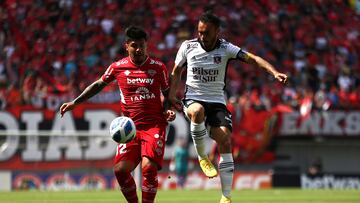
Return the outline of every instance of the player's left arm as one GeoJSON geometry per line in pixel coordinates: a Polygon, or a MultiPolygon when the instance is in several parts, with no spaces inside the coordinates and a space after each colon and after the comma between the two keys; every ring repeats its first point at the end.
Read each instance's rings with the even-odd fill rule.
{"type": "Polygon", "coordinates": [[[164,95],[164,100],[163,104],[164,108],[164,114],[167,120],[167,121],[171,121],[175,120],[176,116],[175,110],[174,112],[171,108],[170,109],[171,105],[168,98],[169,92],[169,88],[167,89],[163,91],[162,90],[163,97],[164,95]]]}
{"type": "Polygon", "coordinates": [[[101,90],[108,84],[101,79],[103,78],[100,78],[87,87],[85,89],[79,96],[72,101],[71,102],[67,102],[61,105],[60,110],[61,117],[63,117],[64,113],[73,109],[79,104],[87,100],[95,95],[101,91],[101,90]]]}
{"type": "Polygon", "coordinates": [[[162,67],[163,71],[162,72],[161,87],[161,91],[164,98],[163,104],[164,108],[164,114],[167,120],[167,121],[171,121],[175,120],[176,116],[176,113],[172,110],[169,108],[171,107],[169,99],[169,90],[170,90],[168,73],[166,68],[164,64],[162,67]]]}
{"type": "Polygon", "coordinates": [[[246,53],[246,57],[244,57],[246,63],[248,63],[259,67],[264,69],[275,77],[279,82],[286,83],[287,79],[288,76],[286,74],[279,72],[268,62],[262,58],[251,53],[247,52],[246,53]]]}
{"type": "Polygon", "coordinates": [[[170,109],[171,105],[169,99],[169,88],[165,89],[167,90],[162,90],[162,94],[164,98],[163,104],[165,111],[169,109],[170,109]]]}

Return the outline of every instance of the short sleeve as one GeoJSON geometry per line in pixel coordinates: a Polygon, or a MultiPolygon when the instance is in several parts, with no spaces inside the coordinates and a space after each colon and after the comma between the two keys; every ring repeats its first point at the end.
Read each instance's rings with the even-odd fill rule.
{"type": "Polygon", "coordinates": [[[239,51],[242,51],[240,50],[242,49],[237,46],[231,43],[229,43],[227,47],[227,54],[230,59],[234,59],[237,58],[237,53],[238,55],[239,51]]]}
{"type": "Polygon", "coordinates": [[[229,58],[234,59],[238,59],[244,62],[246,62],[247,61],[249,56],[248,55],[246,51],[237,46],[230,43],[229,42],[229,47],[228,45],[227,51],[229,58]]]}
{"type": "Polygon", "coordinates": [[[177,53],[175,61],[175,65],[180,67],[184,66],[184,65],[186,62],[186,41],[182,43],[177,53]]]}
{"type": "Polygon", "coordinates": [[[111,64],[107,69],[103,75],[101,76],[103,77],[101,77],[104,82],[109,83],[113,81],[113,79],[114,81],[116,77],[115,76],[114,68],[114,64],[111,64]]]}

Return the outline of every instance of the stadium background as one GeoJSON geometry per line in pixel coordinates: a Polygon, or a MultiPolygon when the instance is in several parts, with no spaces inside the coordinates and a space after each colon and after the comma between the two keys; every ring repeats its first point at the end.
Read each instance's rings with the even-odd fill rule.
{"type": "MultiPolygon", "coordinates": [[[[360,188],[360,101],[359,24],[360,2],[356,0],[314,0],[296,1],[288,0],[268,1],[264,0],[250,1],[197,1],[191,2],[180,0],[127,1],[57,0],[2,0],[0,4],[0,130],[0,190],[32,189],[36,188],[53,190],[115,188],[116,184],[111,171],[115,143],[109,140],[107,133],[108,123],[120,113],[118,103],[119,95],[116,85],[111,85],[77,110],[61,119],[57,112],[60,104],[73,98],[102,74],[111,62],[125,56],[123,30],[128,24],[142,25],[150,33],[149,50],[151,55],[164,61],[170,72],[179,43],[196,36],[197,17],[205,10],[212,10],[223,18],[222,36],[237,45],[266,59],[281,71],[289,74],[289,82],[285,85],[279,84],[268,74],[244,63],[229,63],[226,91],[229,99],[228,104],[234,116],[234,136],[236,166],[235,189],[281,187],[324,188],[360,188]]],[[[199,175],[193,148],[190,144],[191,164],[186,188],[205,189],[218,188],[218,179],[208,180],[199,175]]],[[[183,137],[189,140],[188,127],[181,114],[171,126],[165,157],[167,164],[171,161],[177,138],[183,137]]],[[[175,188],[176,177],[166,167],[160,176],[160,188],[175,188]]],[[[208,151],[212,151],[212,143],[209,139],[208,151]]]]}

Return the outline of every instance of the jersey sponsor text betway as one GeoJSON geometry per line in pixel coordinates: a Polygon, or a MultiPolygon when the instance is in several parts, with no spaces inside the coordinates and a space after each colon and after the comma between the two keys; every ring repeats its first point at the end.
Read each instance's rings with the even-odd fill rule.
{"type": "Polygon", "coordinates": [[[149,84],[153,84],[154,80],[155,79],[149,78],[139,78],[131,79],[127,78],[127,84],[133,84],[142,83],[149,84]]]}

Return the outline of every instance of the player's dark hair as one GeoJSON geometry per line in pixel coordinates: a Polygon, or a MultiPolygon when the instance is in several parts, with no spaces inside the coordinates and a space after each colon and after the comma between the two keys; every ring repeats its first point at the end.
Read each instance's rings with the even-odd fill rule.
{"type": "Polygon", "coordinates": [[[220,18],[215,15],[212,13],[208,11],[204,13],[200,16],[199,21],[205,23],[211,23],[217,27],[218,28],[220,27],[221,23],[221,22],[220,18]]]}
{"type": "Polygon", "coordinates": [[[148,37],[147,34],[144,29],[141,28],[136,26],[130,26],[126,28],[125,33],[125,41],[127,42],[131,40],[139,40],[144,39],[146,41],[148,37]]]}

